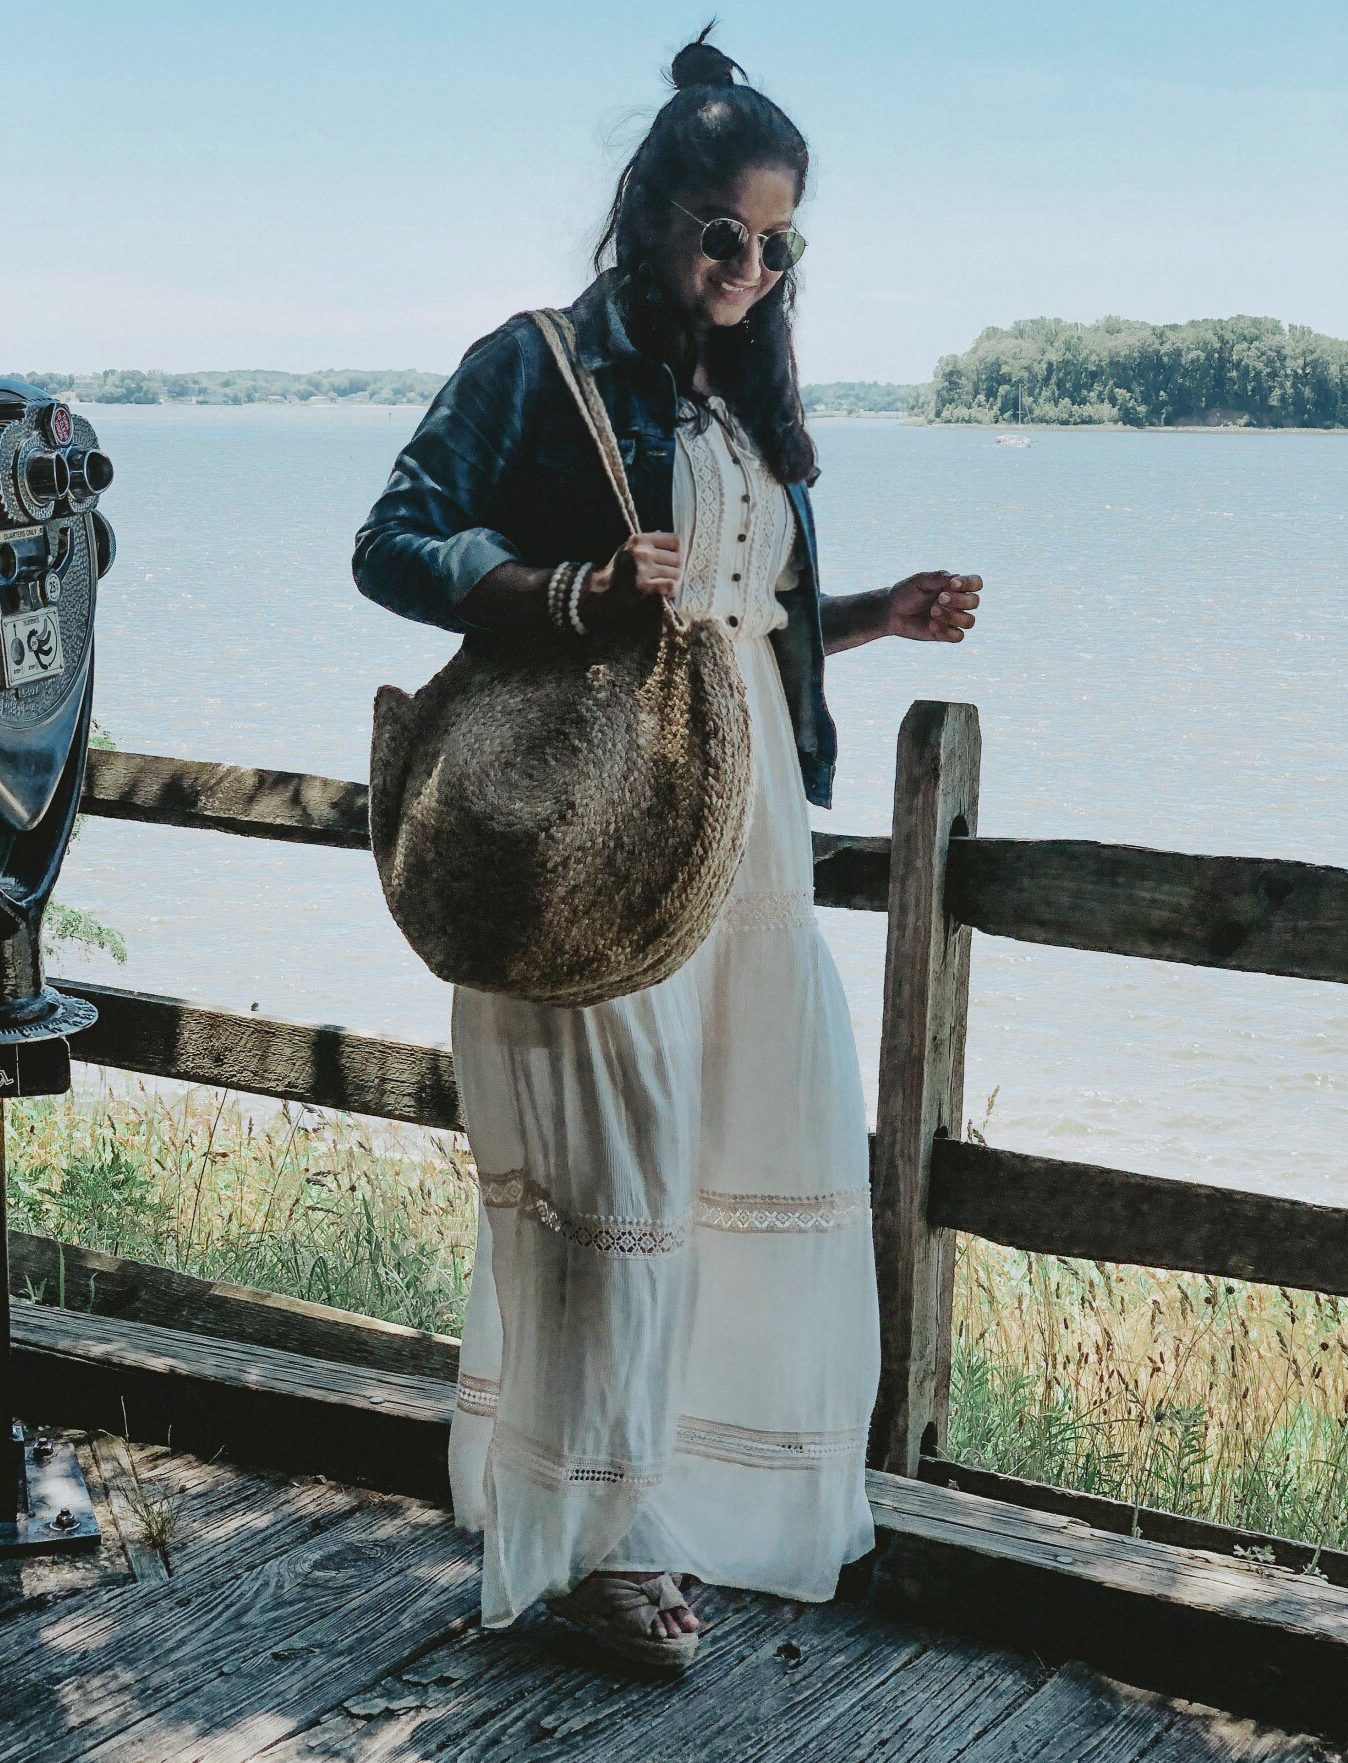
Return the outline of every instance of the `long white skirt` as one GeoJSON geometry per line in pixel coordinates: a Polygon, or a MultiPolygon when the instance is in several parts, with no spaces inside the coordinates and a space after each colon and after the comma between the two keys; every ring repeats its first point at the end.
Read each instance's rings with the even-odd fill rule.
{"type": "Polygon", "coordinates": [[[866,1431],[878,1384],[878,1315],[869,1205],[867,1127],[857,1054],[841,979],[816,922],[808,808],[775,654],[766,635],[737,638],[752,720],[755,796],[747,850],[719,923],[685,966],[656,986],[592,1008],[553,1008],[457,987],[452,1006],[452,1049],[482,1200],[449,1453],[455,1522],[484,1533],[483,1625],[505,1626],[537,1599],[564,1591],[598,1567],[692,1572],[704,1581],[819,1602],[833,1596],[841,1566],[871,1548],[875,1534],[863,1483],[866,1431]]]}

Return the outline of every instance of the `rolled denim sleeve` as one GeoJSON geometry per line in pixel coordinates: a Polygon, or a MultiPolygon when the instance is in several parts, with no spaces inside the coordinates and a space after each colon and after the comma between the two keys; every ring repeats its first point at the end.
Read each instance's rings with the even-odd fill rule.
{"type": "Polygon", "coordinates": [[[497,526],[504,508],[506,487],[520,451],[528,402],[527,362],[517,326],[505,326],[473,346],[433,402],[396,463],[386,487],[356,537],[352,568],[357,587],[366,597],[404,617],[459,633],[478,628],[458,611],[460,602],[484,575],[503,562],[518,560],[521,552],[497,526]]]}

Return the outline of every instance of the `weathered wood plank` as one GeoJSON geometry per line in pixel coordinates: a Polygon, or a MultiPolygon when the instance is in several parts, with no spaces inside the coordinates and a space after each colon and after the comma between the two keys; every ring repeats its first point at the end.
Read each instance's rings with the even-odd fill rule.
{"type": "Polygon", "coordinates": [[[20,1404],[58,1420],[106,1428],[145,1442],[168,1442],[207,1457],[218,1451],[232,1459],[356,1480],[448,1502],[446,1454],[453,1385],[154,1327],[16,1302],[14,1310],[15,1363],[20,1404]]]}
{"type": "MultiPolygon", "coordinates": [[[[1030,941],[1217,967],[1340,981],[1348,980],[1348,870],[1282,860],[1187,854],[1088,841],[980,839],[965,835],[951,844],[946,906],[957,921],[989,933],[1030,941]]],[[[368,849],[367,785],[308,774],[231,766],[153,755],[90,751],[82,809],[98,815],[349,849],[368,849]]],[[[891,842],[888,838],[814,832],[816,902],[826,906],[885,911],[888,902],[891,842]]]]}
{"type": "MultiPolygon", "coordinates": [[[[151,1497],[185,1494],[183,1519],[174,1540],[175,1571],[220,1568],[224,1576],[274,1560],[336,1520],[385,1496],[333,1484],[287,1483],[254,1470],[237,1477],[227,1467],[151,1447],[132,1445],[128,1448],[151,1497]]],[[[134,1612],[145,1590],[131,1576],[107,1499],[102,1473],[84,1434],[79,1434],[80,1454],[104,1538],[98,1551],[0,1562],[0,1675],[30,1650],[36,1623],[47,1620],[58,1604],[63,1612],[110,1611],[114,1620],[134,1612]]]]}
{"type": "Polygon", "coordinates": [[[939,1141],[933,1149],[929,1217],[933,1224],[1036,1252],[1151,1266],[1348,1295],[1348,1208],[1324,1206],[1292,1198],[1043,1157],[967,1142],[939,1141]]]}
{"type": "Polygon", "coordinates": [[[964,1050],[968,999],[970,934],[945,913],[946,855],[951,840],[976,830],[980,744],[977,714],[971,706],[918,701],[905,716],[898,739],[892,844],[903,856],[891,871],[872,1196],[881,1321],[882,1375],[868,1449],[871,1462],[899,1473],[914,1474],[922,1451],[938,1449],[944,1434],[948,1401],[954,1238],[929,1220],[928,1187],[932,1146],[938,1135],[958,1135],[962,1127],[964,1050]]]}
{"type": "Polygon", "coordinates": [[[1004,1653],[975,1648],[926,1627],[912,1629],[918,1648],[902,1644],[899,1630],[885,1627],[875,1606],[869,1607],[870,1624],[856,1629],[851,1646],[830,1659],[832,1682],[816,1682],[813,1706],[804,1703],[784,1712],[755,1748],[748,1723],[739,1728],[740,1751],[725,1750],[725,1761],[753,1755],[756,1763],[800,1763],[817,1758],[849,1763],[858,1758],[913,1758],[925,1763],[954,1763],[982,1733],[1001,1726],[1042,1675],[1035,1663],[1004,1653]]]}
{"type": "Polygon", "coordinates": [[[775,1650],[800,1633],[801,1606],[734,1591],[708,1587],[697,1594],[709,1637],[693,1674],[675,1682],[625,1669],[560,1621],[535,1612],[503,1632],[469,1628],[449,1644],[330,1716],[318,1729],[268,1753],[267,1763],[300,1763],[311,1756],[359,1758],[360,1763],[398,1763],[408,1758],[453,1757],[457,1763],[500,1763],[526,1755],[541,1762],[565,1756],[619,1763],[630,1754],[649,1759],[718,1758],[732,1754],[715,1743],[714,1718],[739,1702],[744,1664],[766,1659],[777,1677],[792,1671],[775,1650]]]}
{"type": "Polygon", "coordinates": [[[459,1342],[451,1336],[435,1334],[223,1281],[212,1281],[41,1236],[10,1232],[11,1290],[15,1297],[36,1294],[38,1302],[76,1312],[109,1316],[348,1364],[453,1382],[457,1376],[459,1342]]]}
{"type": "Polygon", "coordinates": [[[1076,1658],[1141,1686],[1217,1705],[1297,1732],[1308,1731],[1338,1741],[1348,1735],[1348,1593],[1311,1577],[1095,1530],[1079,1520],[1026,1510],[913,1480],[869,1473],[868,1489],[881,1540],[875,1587],[879,1601],[1055,1661],[1076,1658]]]}
{"type": "Polygon", "coordinates": [[[1145,1755],[1146,1763],[1344,1763],[1344,1753],[1336,1748],[1332,1752],[1310,1735],[1289,1733],[1246,1719],[1237,1719],[1220,1710],[1177,1699],[1172,1704],[1178,1716],[1171,1727],[1145,1755]]]}
{"type": "Polygon", "coordinates": [[[171,1503],[176,1517],[166,1550],[173,1577],[234,1570],[253,1565],[259,1559],[263,1541],[269,1559],[306,1542],[382,1495],[311,1475],[293,1476],[230,1464],[220,1459],[204,1461],[156,1446],[133,1444],[127,1447],[146,1500],[171,1503]]]}
{"type": "Polygon", "coordinates": [[[109,1431],[92,1434],[90,1445],[106,1491],[108,1507],[134,1580],[158,1584],[169,1577],[165,1557],[148,1539],[145,1532],[145,1513],[152,1503],[142,1490],[125,1440],[109,1431]]]}
{"type": "Polygon", "coordinates": [[[99,1020],[71,1042],[72,1056],[83,1062],[174,1078],[447,1129],[461,1129],[462,1119],[451,1054],[446,1050],[369,1037],[332,1025],[310,1025],[206,1008],[178,999],[58,978],[52,982],[64,993],[85,998],[99,1009],[99,1020]]]}
{"type": "Polygon", "coordinates": [[[1317,1548],[1310,1544],[1260,1533],[1250,1532],[1196,1518],[969,1466],[951,1459],[924,1457],[919,1470],[921,1480],[1010,1504],[1082,1520],[1090,1526],[1124,1536],[1137,1535],[1154,1542],[1207,1551],[1234,1558],[1234,1548],[1270,1550],[1276,1565],[1298,1572],[1313,1564],[1331,1584],[1348,1588],[1348,1553],[1317,1548]]]}
{"type": "Polygon", "coordinates": [[[90,749],[81,803],[82,813],[348,849],[369,849],[367,786],[314,775],[202,762],[174,757],[90,749]]]}
{"type": "Polygon", "coordinates": [[[135,1605],[60,1613],[36,1626],[28,1654],[8,1662],[0,1681],[3,1757],[40,1757],[47,1763],[95,1757],[102,1763],[191,1757],[198,1763],[242,1763],[434,1644],[446,1624],[471,1613],[478,1596],[476,1555],[440,1514],[405,1502],[389,1502],[364,1509],[281,1559],[222,1578],[207,1575],[139,1590],[135,1605]]]}
{"type": "MultiPolygon", "coordinates": [[[[310,774],[260,769],[129,752],[94,751],[89,752],[81,810],[92,815],[346,849],[369,849],[368,785],[310,774]]],[[[817,832],[813,834],[817,897],[821,905],[884,910],[888,887],[889,838],[817,832]]]]}
{"type": "Polygon", "coordinates": [[[960,1763],[1011,1763],[1011,1759],[1032,1759],[1034,1763],[1137,1763],[1174,1725],[1178,1716],[1173,1704],[1151,1693],[1117,1685],[1075,1662],[1069,1662],[1005,1721],[976,1741],[962,1757],[960,1763]]]}
{"type": "Polygon", "coordinates": [[[951,845],[946,907],[961,922],[992,935],[1189,964],[1337,982],[1348,982],[1348,870],[1294,861],[1188,854],[1087,841],[976,839],[951,845]]]}
{"type": "Polygon", "coordinates": [[[816,831],[812,833],[815,897],[817,905],[861,910],[886,911],[888,900],[891,838],[816,831]]]}

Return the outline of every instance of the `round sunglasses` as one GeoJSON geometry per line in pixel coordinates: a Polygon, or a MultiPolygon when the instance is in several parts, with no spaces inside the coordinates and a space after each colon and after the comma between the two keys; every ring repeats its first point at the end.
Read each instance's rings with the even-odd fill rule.
{"type": "MultiPolygon", "coordinates": [[[[739,256],[749,244],[750,232],[743,223],[730,217],[717,217],[705,222],[670,197],[673,206],[701,227],[700,248],[703,256],[714,263],[727,263],[739,256]]],[[[793,226],[758,235],[763,266],[772,273],[781,273],[797,263],[805,250],[807,241],[793,226]]]]}

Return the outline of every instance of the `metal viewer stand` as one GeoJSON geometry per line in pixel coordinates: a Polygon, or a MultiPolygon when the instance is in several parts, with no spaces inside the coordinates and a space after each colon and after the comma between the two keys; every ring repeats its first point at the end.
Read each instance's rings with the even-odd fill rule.
{"type": "Polygon", "coordinates": [[[94,1007],[46,985],[41,954],[41,921],[71,836],[79,803],[92,716],[94,611],[98,581],[116,554],[111,530],[96,506],[111,479],[113,470],[89,423],[26,381],[0,379],[0,1556],[90,1547],[100,1534],[72,1445],[40,1436],[29,1440],[18,1418],[12,1342],[5,1181],[6,1104],[14,1097],[65,1093],[71,1082],[68,1037],[97,1020],[94,1007]]]}

